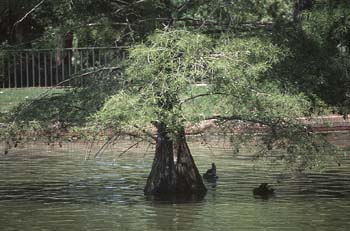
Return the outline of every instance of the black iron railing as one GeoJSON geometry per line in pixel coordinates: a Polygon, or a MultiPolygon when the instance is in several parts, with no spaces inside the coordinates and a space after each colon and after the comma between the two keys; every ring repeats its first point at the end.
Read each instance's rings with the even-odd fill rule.
{"type": "Polygon", "coordinates": [[[64,86],[70,85],[72,83],[68,80],[74,75],[90,71],[95,68],[114,65],[125,58],[125,48],[98,47],[88,48],[73,48],[55,49],[51,50],[47,49],[10,50],[0,50],[0,88],[14,88],[37,87],[55,87],[64,81],[64,86]]]}

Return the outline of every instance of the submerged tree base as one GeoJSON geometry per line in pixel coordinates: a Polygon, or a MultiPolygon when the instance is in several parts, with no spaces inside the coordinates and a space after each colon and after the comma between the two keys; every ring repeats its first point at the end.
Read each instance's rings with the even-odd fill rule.
{"type": "Polygon", "coordinates": [[[153,161],[152,168],[147,181],[144,191],[145,195],[165,195],[172,194],[176,193],[176,175],[173,154],[173,142],[167,135],[164,125],[158,125],[158,134],[156,143],[155,156],[153,161]]]}
{"type": "Polygon", "coordinates": [[[155,153],[155,157],[152,165],[152,169],[150,173],[144,190],[144,194],[155,200],[201,200],[205,195],[207,190],[205,186],[193,159],[186,141],[184,130],[181,131],[177,136],[175,143],[167,136],[164,127],[161,126],[157,128],[159,132],[158,134],[155,153]],[[177,158],[176,164],[174,160],[174,156],[178,157],[177,158]]]}
{"type": "Polygon", "coordinates": [[[199,202],[203,200],[205,196],[205,194],[200,195],[188,194],[190,195],[176,194],[167,194],[165,195],[144,195],[146,196],[146,200],[157,202],[157,201],[159,202],[178,203],[195,202],[199,202]]]}
{"type": "Polygon", "coordinates": [[[177,193],[185,195],[186,194],[196,195],[200,196],[205,195],[207,190],[204,184],[201,176],[196,166],[187,143],[184,130],[182,130],[178,135],[174,148],[176,152],[177,159],[176,166],[176,178],[177,176],[176,183],[177,193]]]}

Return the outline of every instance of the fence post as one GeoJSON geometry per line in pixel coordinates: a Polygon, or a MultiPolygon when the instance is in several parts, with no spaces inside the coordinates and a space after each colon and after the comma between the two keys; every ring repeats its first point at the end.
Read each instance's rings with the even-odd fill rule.
{"type": "Polygon", "coordinates": [[[57,58],[59,50],[57,49],[56,48],[55,58],[56,56],[55,61],[55,65],[56,79],[56,87],[58,83],[59,83],[58,78],[58,62],[57,58]]]}
{"type": "Polygon", "coordinates": [[[78,59],[76,50],[72,51],[74,52],[73,57],[74,55],[74,74],[78,73],[77,72],[77,65],[78,59]]]}
{"type": "MultiPolygon", "coordinates": [[[[35,87],[51,87],[55,86],[61,82],[69,79],[74,74],[81,72],[86,72],[90,68],[94,69],[97,67],[104,65],[109,66],[112,59],[117,59],[119,61],[125,57],[125,53],[120,49],[104,47],[92,47],[90,48],[76,48],[54,49],[49,50],[47,49],[6,50],[0,53],[0,88],[12,88],[35,87]]],[[[64,85],[83,84],[85,80],[82,78],[67,81],[64,85]]]]}
{"type": "Polygon", "coordinates": [[[35,78],[35,57],[33,52],[32,54],[32,87],[35,87],[35,81],[36,83],[35,78]]]}
{"type": "Polygon", "coordinates": [[[22,57],[23,59],[22,54],[22,52],[19,53],[20,61],[20,88],[24,87],[23,86],[23,62],[22,57]]]}
{"type": "Polygon", "coordinates": [[[62,68],[61,70],[62,76],[61,82],[62,81],[66,80],[64,70],[64,60],[65,62],[64,57],[65,53],[64,55],[64,50],[60,51],[63,53],[60,54],[61,56],[60,55],[62,68]]]}
{"type": "Polygon", "coordinates": [[[44,51],[44,79],[45,77],[44,82],[46,88],[47,86],[47,58],[46,51],[44,51]]]}
{"type": "Polygon", "coordinates": [[[95,50],[96,49],[92,48],[92,65],[93,63],[92,67],[95,68],[95,50]]]}
{"type": "Polygon", "coordinates": [[[53,57],[52,59],[53,55],[53,51],[49,51],[50,57],[50,85],[52,88],[53,84],[53,57]]]}
{"type": "Polygon", "coordinates": [[[83,66],[83,51],[81,50],[79,50],[80,58],[80,71],[82,71],[84,67],[83,66]]]}
{"type": "Polygon", "coordinates": [[[86,49],[85,54],[86,60],[86,64],[85,68],[88,69],[89,67],[89,60],[90,50],[88,49],[86,49]]]}
{"type": "Polygon", "coordinates": [[[67,51],[68,59],[68,73],[70,79],[71,71],[71,51],[73,50],[70,49],[65,50],[67,51]]]}
{"type": "Polygon", "coordinates": [[[98,65],[101,66],[102,65],[101,62],[101,49],[99,49],[98,54],[98,63],[99,61],[98,65]]]}
{"type": "Polygon", "coordinates": [[[8,65],[8,88],[11,88],[11,60],[10,62],[11,58],[9,53],[8,57],[8,61],[7,59],[8,63],[7,62],[8,65]]]}
{"type": "Polygon", "coordinates": [[[2,88],[5,88],[5,61],[4,54],[1,54],[1,62],[2,66],[1,67],[1,71],[2,73],[0,75],[1,76],[2,88]]]}
{"type": "Polygon", "coordinates": [[[28,64],[29,66],[28,52],[25,52],[26,58],[26,86],[29,87],[29,67],[28,64]]]}
{"type": "Polygon", "coordinates": [[[17,53],[13,52],[13,63],[14,79],[14,87],[17,88],[17,65],[16,54],[17,53]]]}
{"type": "Polygon", "coordinates": [[[41,66],[40,68],[41,62],[40,51],[38,51],[38,78],[39,76],[38,82],[38,86],[41,87],[42,86],[41,83],[41,66]]]}
{"type": "Polygon", "coordinates": [[[107,52],[105,50],[104,55],[104,61],[103,65],[106,65],[107,61],[107,52]]]}

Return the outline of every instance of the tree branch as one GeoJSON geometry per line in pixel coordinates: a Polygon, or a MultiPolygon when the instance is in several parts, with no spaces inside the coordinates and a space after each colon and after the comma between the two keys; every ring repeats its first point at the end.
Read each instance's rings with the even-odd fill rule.
{"type": "MultiPolygon", "coordinates": [[[[133,22],[112,22],[111,25],[122,26],[128,26],[126,27],[133,26],[144,25],[145,22],[154,21],[163,22],[167,22],[171,21],[176,22],[183,22],[187,23],[188,26],[201,26],[203,27],[204,25],[211,26],[218,26],[225,27],[225,30],[227,30],[227,27],[231,26],[233,22],[219,22],[211,20],[205,20],[190,18],[188,17],[180,18],[158,17],[154,18],[149,18],[137,20],[133,22]]],[[[240,28],[245,31],[247,30],[251,30],[256,28],[261,29],[266,29],[271,30],[272,28],[273,23],[271,22],[248,22],[244,23],[240,23],[238,28],[240,28]]],[[[87,23],[89,24],[85,24],[85,26],[103,26],[106,24],[98,23],[87,23]]]]}
{"type": "Polygon", "coordinates": [[[108,139],[95,154],[94,159],[95,157],[95,159],[99,157],[99,155],[109,144],[113,142],[117,139],[118,139],[119,135],[117,136],[113,136],[108,138],[108,139]]]}
{"type": "MultiPolygon", "coordinates": [[[[143,134],[139,134],[134,132],[121,132],[120,135],[124,135],[136,138],[141,138],[139,139],[146,137],[141,135],[143,134]]],[[[148,140],[144,139],[143,140],[143,141],[148,142],[152,144],[156,144],[148,140]]],[[[153,136],[148,136],[152,139],[156,141],[156,138],[153,136]]]]}
{"type": "MultiPolygon", "coordinates": [[[[109,24],[112,24],[110,25],[121,26],[127,26],[131,23],[125,22],[114,22],[109,24]]],[[[102,23],[88,23],[84,25],[90,27],[99,26],[103,26],[106,24],[102,23]]]]}
{"type": "Polygon", "coordinates": [[[229,95],[225,93],[221,93],[217,92],[218,93],[205,93],[196,95],[188,98],[181,101],[180,104],[183,104],[188,102],[189,101],[193,100],[197,98],[208,96],[217,95],[229,95]]]}
{"type": "Polygon", "coordinates": [[[290,127],[292,127],[308,133],[310,133],[313,131],[311,126],[301,123],[296,123],[291,121],[287,121],[282,118],[272,119],[267,120],[254,118],[245,117],[236,115],[237,116],[228,116],[214,115],[204,119],[204,121],[207,120],[215,120],[227,122],[228,121],[238,121],[247,122],[264,125],[269,127],[273,131],[271,132],[276,132],[276,129],[284,129],[290,127]]]}
{"type": "Polygon", "coordinates": [[[13,26],[15,27],[24,20],[33,12],[43,4],[46,0],[43,0],[40,2],[35,6],[21,18],[21,19],[16,22],[15,22],[13,26]]]}
{"type": "Polygon", "coordinates": [[[120,69],[120,67],[103,67],[92,71],[81,73],[83,74],[74,74],[72,77],[60,82],[55,86],[58,87],[62,85],[67,82],[72,81],[74,79],[80,78],[93,74],[104,71],[112,71],[120,69]]]}
{"type": "Polygon", "coordinates": [[[155,136],[150,132],[145,130],[146,129],[142,129],[136,125],[133,126],[138,129],[143,133],[152,139],[156,141],[157,140],[155,136]]]}
{"type": "Polygon", "coordinates": [[[247,118],[240,116],[227,116],[216,115],[205,118],[204,120],[213,120],[230,121],[241,121],[254,123],[258,124],[262,124],[271,127],[275,125],[275,123],[262,120],[251,118],[247,118]]]}
{"type": "MultiPolygon", "coordinates": [[[[118,155],[118,159],[119,158],[124,154],[130,150],[134,147],[141,143],[142,142],[144,141],[142,140],[140,140],[138,141],[132,145],[130,146],[118,155]]],[[[116,158],[112,161],[115,162],[116,158]]]]}
{"type": "Polygon", "coordinates": [[[180,15],[181,15],[187,10],[191,7],[192,7],[197,4],[198,4],[198,1],[194,0],[188,0],[188,1],[184,3],[177,8],[177,14],[180,15]]]}

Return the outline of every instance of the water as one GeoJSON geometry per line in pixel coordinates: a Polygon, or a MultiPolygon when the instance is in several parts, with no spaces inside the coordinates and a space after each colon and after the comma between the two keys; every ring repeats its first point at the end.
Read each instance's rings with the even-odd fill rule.
{"type": "MultiPolygon", "coordinates": [[[[80,153],[71,147],[40,147],[34,146],[13,150],[6,156],[0,156],[0,230],[66,230],[270,230],[350,230],[350,220],[347,216],[350,212],[350,162],[344,161],[339,168],[335,163],[330,163],[328,168],[321,172],[289,173],[279,166],[272,167],[268,162],[252,162],[248,152],[233,156],[232,151],[219,145],[210,149],[192,144],[192,152],[201,173],[205,172],[212,162],[216,162],[219,178],[218,184],[206,183],[209,192],[201,202],[173,203],[147,200],[142,191],[149,172],[153,156],[151,148],[147,152],[145,147],[140,147],[113,161],[117,154],[108,151],[98,160],[84,160],[84,153],[80,153]],[[252,189],[263,182],[270,182],[276,190],[276,197],[266,200],[252,196],[252,189]]],[[[115,149],[124,150],[126,143],[115,149]]]]}

